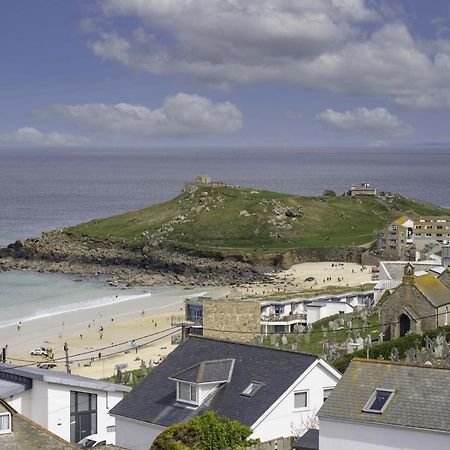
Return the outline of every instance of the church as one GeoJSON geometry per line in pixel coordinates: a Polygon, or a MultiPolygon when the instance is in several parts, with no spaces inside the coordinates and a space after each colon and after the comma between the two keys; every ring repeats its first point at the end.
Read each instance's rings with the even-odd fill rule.
{"type": "Polygon", "coordinates": [[[410,331],[418,334],[437,327],[450,324],[450,290],[441,280],[428,273],[414,273],[414,267],[410,264],[406,264],[404,271],[403,282],[380,304],[380,317],[381,329],[386,339],[394,339],[403,336],[410,331]]]}

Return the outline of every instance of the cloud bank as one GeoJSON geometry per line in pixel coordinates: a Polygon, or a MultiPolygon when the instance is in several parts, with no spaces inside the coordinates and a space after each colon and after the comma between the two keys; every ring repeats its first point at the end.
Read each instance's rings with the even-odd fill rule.
{"type": "Polygon", "coordinates": [[[406,124],[400,120],[394,115],[384,108],[378,108],[370,109],[363,107],[351,110],[339,112],[332,109],[328,109],[318,114],[317,118],[337,130],[366,134],[378,137],[403,137],[412,134],[413,130],[412,126],[406,124]]]}
{"type": "Polygon", "coordinates": [[[271,81],[346,94],[384,96],[403,106],[417,108],[450,107],[450,40],[416,40],[400,17],[386,21],[385,16],[375,8],[376,3],[362,0],[190,0],[101,0],[102,16],[113,23],[112,27],[94,33],[89,45],[94,55],[154,74],[187,74],[208,84],[223,86],[233,83],[271,81]],[[132,31],[119,33],[117,23],[124,17],[131,17],[138,22],[132,31]]]}
{"type": "Polygon", "coordinates": [[[167,97],[160,108],[150,109],[145,106],[122,103],[115,104],[93,103],[74,105],[57,104],[49,106],[42,112],[46,115],[57,116],[69,122],[89,129],[97,133],[141,137],[176,137],[209,135],[235,133],[243,127],[243,119],[242,114],[236,106],[229,102],[220,102],[216,103],[205,97],[180,93],[176,95],[167,97]]]}
{"type": "Polygon", "coordinates": [[[46,133],[38,130],[32,127],[22,127],[12,132],[0,134],[0,143],[6,144],[19,145],[42,146],[84,146],[90,144],[90,139],[83,137],[79,137],[67,134],[63,134],[58,132],[54,132],[46,133]]]}

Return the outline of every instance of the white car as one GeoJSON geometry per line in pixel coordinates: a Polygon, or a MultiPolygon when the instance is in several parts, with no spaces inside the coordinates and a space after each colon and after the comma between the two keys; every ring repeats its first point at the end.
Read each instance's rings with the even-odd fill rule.
{"type": "Polygon", "coordinates": [[[30,354],[34,356],[48,356],[48,351],[43,348],[38,348],[31,351],[30,354]]]}
{"type": "Polygon", "coordinates": [[[99,447],[103,446],[107,444],[107,439],[103,438],[105,437],[98,434],[94,434],[86,437],[81,440],[77,443],[77,447],[83,449],[91,448],[95,447],[99,447]]]}

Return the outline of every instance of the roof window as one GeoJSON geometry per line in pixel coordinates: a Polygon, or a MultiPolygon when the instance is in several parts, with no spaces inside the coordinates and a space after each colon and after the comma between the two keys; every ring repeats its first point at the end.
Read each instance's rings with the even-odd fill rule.
{"type": "Polygon", "coordinates": [[[382,414],[386,408],[393,397],[395,391],[387,389],[376,389],[373,393],[369,400],[364,407],[363,412],[382,414]]]}
{"type": "Polygon", "coordinates": [[[263,386],[263,383],[258,382],[256,381],[252,381],[241,393],[241,395],[245,396],[250,397],[254,396],[257,391],[263,386]]]}

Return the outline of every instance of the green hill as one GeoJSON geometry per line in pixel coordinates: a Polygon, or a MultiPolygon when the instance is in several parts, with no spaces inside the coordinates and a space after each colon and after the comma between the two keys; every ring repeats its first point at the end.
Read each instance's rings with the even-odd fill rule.
{"type": "Polygon", "coordinates": [[[398,195],[380,198],[370,197],[355,198],[347,196],[302,197],[259,190],[239,188],[218,184],[188,185],[178,197],[166,202],[128,213],[82,224],[66,229],[65,233],[73,238],[81,237],[110,242],[118,242],[134,247],[150,246],[155,247],[166,247],[225,255],[253,252],[264,253],[276,253],[299,248],[314,248],[347,247],[368,245],[375,240],[377,232],[387,224],[409,211],[424,215],[450,215],[449,211],[439,207],[414,201],[398,195]]]}

